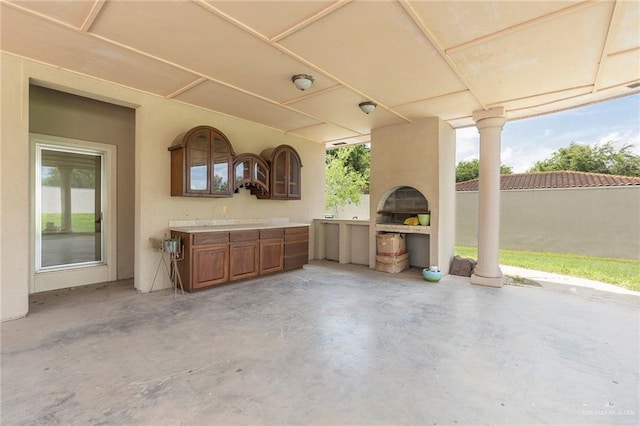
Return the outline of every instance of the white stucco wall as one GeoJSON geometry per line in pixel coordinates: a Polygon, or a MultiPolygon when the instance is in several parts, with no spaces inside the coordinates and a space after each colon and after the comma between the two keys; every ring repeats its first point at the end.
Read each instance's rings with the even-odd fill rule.
{"type": "Polygon", "coordinates": [[[28,101],[28,78],[25,78],[21,60],[2,54],[1,63],[1,91],[0,170],[1,180],[0,195],[1,201],[0,226],[0,290],[0,315],[3,320],[24,316],[28,310],[29,250],[29,196],[28,101]]]}
{"type": "MultiPolygon", "coordinates": [[[[501,216],[500,247],[506,249],[573,253],[593,256],[640,259],[640,187],[612,187],[604,188],[549,189],[501,191],[501,216]]],[[[466,246],[477,246],[477,192],[457,192],[456,244],[466,246]]]]}
{"type": "Polygon", "coordinates": [[[439,201],[438,218],[437,222],[439,239],[438,250],[438,264],[444,273],[448,273],[450,264],[453,257],[455,245],[455,227],[456,207],[455,174],[456,138],[455,131],[444,121],[438,120],[439,129],[438,150],[439,201]]]}
{"type": "MultiPolygon", "coordinates": [[[[176,102],[8,55],[2,53],[2,97],[0,154],[0,210],[0,274],[1,316],[3,320],[23,316],[28,312],[29,252],[29,172],[30,168],[29,145],[28,86],[31,78],[65,91],[113,103],[136,108],[135,191],[135,261],[135,287],[144,292],[150,289],[159,255],[149,246],[149,238],[162,236],[167,233],[168,221],[173,220],[230,218],[259,218],[288,217],[291,221],[310,223],[314,217],[322,217],[324,213],[324,146],[320,144],[249,122],[176,102]],[[170,196],[170,156],[167,149],[177,135],[195,126],[204,124],[218,128],[228,136],[237,154],[248,152],[259,154],[263,149],[285,143],[293,146],[300,154],[302,161],[302,201],[257,200],[245,190],[227,199],[199,199],[170,196]]],[[[315,246],[311,240],[310,251],[315,246]]]]}

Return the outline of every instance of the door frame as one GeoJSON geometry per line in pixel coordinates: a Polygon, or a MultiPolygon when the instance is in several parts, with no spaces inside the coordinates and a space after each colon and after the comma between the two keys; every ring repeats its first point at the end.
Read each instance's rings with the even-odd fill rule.
{"type": "Polygon", "coordinates": [[[34,293],[117,280],[117,195],[116,190],[117,174],[117,147],[114,145],[35,133],[29,133],[30,147],[31,180],[30,191],[30,256],[29,293],[34,293]],[[81,265],[43,271],[36,271],[36,255],[38,257],[36,240],[41,233],[38,195],[40,190],[37,186],[39,182],[38,176],[40,172],[35,149],[39,146],[44,148],[71,150],[81,153],[94,154],[101,154],[103,159],[102,172],[102,216],[101,232],[103,244],[103,263],[97,264],[81,265]]]}

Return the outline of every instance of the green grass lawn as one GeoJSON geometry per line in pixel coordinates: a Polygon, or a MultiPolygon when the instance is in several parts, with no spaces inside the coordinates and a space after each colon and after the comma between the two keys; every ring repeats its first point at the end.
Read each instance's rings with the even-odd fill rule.
{"type": "MultiPolygon", "coordinates": [[[[95,232],[95,215],[92,213],[74,213],[71,218],[72,222],[72,233],[90,233],[95,232]]],[[[41,222],[42,230],[44,230],[47,222],[53,222],[55,227],[61,227],[61,213],[46,213],[41,215],[41,222]]]]}
{"type": "MultiPolygon", "coordinates": [[[[613,284],[636,291],[640,291],[640,260],[634,260],[614,258],[607,258],[561,253],[538,252],[509,250],[499,250],[499,260],[500,264],[520,267],[529,269],[585,278],[613,284]]],[[[470,247],[456,246],[455,253],[462,257],[477,258],[477,247],[470,247]]]]}

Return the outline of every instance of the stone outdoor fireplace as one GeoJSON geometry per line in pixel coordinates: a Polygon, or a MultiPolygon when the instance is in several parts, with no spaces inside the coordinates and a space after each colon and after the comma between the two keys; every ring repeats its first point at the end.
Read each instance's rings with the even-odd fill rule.
{"type": "MultiPolygon", "coordinates": [[[[455,232],[455,132],[448,124],[435,117],[408,123],[374,128],[371,135],[371,169],[369,247],[376,247],[377,234],[393,232],[406,234],[406,242],[411,266],[422,267],[438,265],[446,275],[453,256],[455,232]],[[431,214],[429,226],[403,225],[405,218],[427,212],[431,214]]],[[[375,268],[376,249],[369,251],[369,267],[375,268]]]]}

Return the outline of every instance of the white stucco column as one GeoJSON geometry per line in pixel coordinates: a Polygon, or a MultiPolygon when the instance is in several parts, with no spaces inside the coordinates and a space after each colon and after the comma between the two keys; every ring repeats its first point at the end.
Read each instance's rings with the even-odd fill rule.
{"type": "Polygon", "coordinates": [[[72,215],[71,192],[71,175],[72,169],[65,167],[59,167],[60,185],[61,209],[61,231],[66,233],[67,232],[72,233],[72,215]]]}
{"type": "Polygon", "coordinates": [[[502,272],[499,266],[498,259],[500,220],[500,198],[501,132],[506,119],[504,113],[504,108],[500,107],[485,111],[478,111],[474,113],[473,117],[480,134],[479,183],[478,216],[478,262],[470,283],[495,287],[502,287],[502,272]]]}

